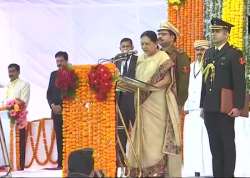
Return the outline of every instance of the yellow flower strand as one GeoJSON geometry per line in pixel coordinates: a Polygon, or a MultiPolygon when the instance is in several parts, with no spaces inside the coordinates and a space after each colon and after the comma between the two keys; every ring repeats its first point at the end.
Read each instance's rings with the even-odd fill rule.
{"type": "Polygon", "coordinates": [[[223,20],[233,24],[234,26],[231,31],[229,40],[231,44],[242,50],[243,49],[244,39],[244,33],[243,35],[244,29],[244,11],[245,5],[244,0],[224,0],[223,3],[222,16],[223,20]]]}

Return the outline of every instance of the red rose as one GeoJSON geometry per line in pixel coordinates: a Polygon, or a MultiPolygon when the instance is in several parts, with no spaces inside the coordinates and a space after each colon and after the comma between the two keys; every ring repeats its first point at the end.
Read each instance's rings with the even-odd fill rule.
{"type": "Polygon", "coordinates": [[[55,83],[57,88],[59,88],[61,91],[63,95],[63,97],[68,96],[72,96],[72,90],[74,94],[74,92],[77,86],[77,77],[74,71],[68,67],[64,67],[64,68],[58,70],[55,83]]]}
{"type": "Polygon", "coordinates": [[[106,80],[111,80],[112,78],[112,74],[110,72],[106,71],[104,72],[103,73],[101,77],[101,79],[106,80]]]}
{"type": "Polygon", "coordinates": [[[109,69],[105,66],[101,64],[99,64],[96,66],[91,68],[89,73],[88,76],[89,80],[89,84],[92,89],[96,91],[96,96],[97,100],[102,101],[106,99],[107,98],[107,94],[110,90],[112,87],[112,74],[109,69]]]}

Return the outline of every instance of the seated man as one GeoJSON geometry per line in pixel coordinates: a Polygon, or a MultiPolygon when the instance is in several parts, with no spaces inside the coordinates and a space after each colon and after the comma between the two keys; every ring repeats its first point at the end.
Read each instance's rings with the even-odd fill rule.
{"type": "Polygon", "coordinates": [[[72,152],[69,157],[68,162],[68,177],[104,177],[104,174],[100,171],[94,171],[94,162],[93,153],[93,149],[89,148],[86,148],[78,150],[72,152]]]}

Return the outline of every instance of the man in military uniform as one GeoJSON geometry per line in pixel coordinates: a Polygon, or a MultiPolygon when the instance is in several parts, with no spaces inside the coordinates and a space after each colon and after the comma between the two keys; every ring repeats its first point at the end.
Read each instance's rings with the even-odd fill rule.
{"type": "Polygon", "coordinates": [[[158,29],[158,37],[159,43],[161,47],[161,50],[165,51],[175,63],[176,70],[175,71],[176,82],[177,92],[177,101],[179,108],[180,111],[182,111],[186,100],[188,96],[189,75],[190,71],[190,64],[191,60],[183,50],[177,48],[175,45],[176,40],[180,33],[179,33],[178,29],[174,27],[171,23],[167,22],[164,22],[160,24],[160,29],[158,29]]]}
{"type": "MultiPolygon", "coordinates": [[[[160,28],[158,30],[158,40],[161,47],[161,50],[165,51],[170,57],[170,58],[175,64],[175,69],[176,89],[177,95],[176,97],[180,115],[181,121],[181,133],[183,129],[184,111],[184,105],[187,99],[188,95],[189,76],[190,70],[190,64],[191,60],[183,50],[179,49],[175,46],[175,43],[179,34],[179,30],[170,23],[168,22],[164,22],[160,24],[160,28]]],[[[181,174],[181,156],[175,157],[177,156],[170,156],[168,157],[169,165],[175,165],[174,167],[170,167],[169,169],[177,173],[176,176],[180,176],[181,174]]]]}
{"type": "Polygon", "coordinates": [[[227,41],[229,37],[230,31],[233,25],[217,18],[213,18],[211,21],[212,35],[213,42],[216,46],[207,50],[204,57],[205,61],[203,73],[203,80],[201,96],[201,108],[203,108],[204,121],[208,132],[213,165],[213,176],[218,177],[233,177],[234,173],[236,156],[235,143],[234,141],[235,137],[234,127],[235,117],[240,116],[240,111],[244,106],[246,85],[245,82],[245,61],[242,57],[242,53],[240,50],[230,46],[227,41]],[[230,89],[234,92],[233,105],[234,105],[232,109],[229,113],[223,113],[220,111],[221,103],[221,92],[222,88],[230,89]]]}

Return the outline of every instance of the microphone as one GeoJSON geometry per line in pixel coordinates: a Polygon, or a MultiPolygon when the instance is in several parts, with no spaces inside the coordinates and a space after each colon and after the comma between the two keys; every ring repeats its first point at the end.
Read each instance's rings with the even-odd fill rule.
{"type": "Polygon", "coordinates": [[[119,53],[114,57],[110,59],[100,59],[99,58],[98,63],[110,62],[114,63],[122,60],[126,60],[129,56],[139,53],[138,52],[137,50],[129,50],[131,51],[120,53],[119,53]]]}
{"type": "Polygon", "coordinates": [[[130,56],[138,53],[138,51],[136,50],[130,50],[130,51],[117,54],[113,59],[121,58],[130,56]]]}

